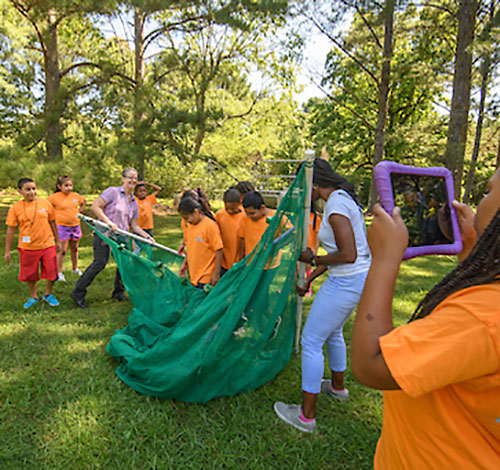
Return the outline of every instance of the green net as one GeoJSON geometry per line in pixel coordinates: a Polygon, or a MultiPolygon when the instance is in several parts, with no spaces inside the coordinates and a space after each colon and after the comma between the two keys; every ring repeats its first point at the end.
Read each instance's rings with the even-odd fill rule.
{"type": "Polygon", "coordinates": [[[128,385],[140,393],[160,397],[176,398],[183,401],[202,403],[219,396],[228,396],[254,389],[274,378],[288,362],[294,345],[296,298],[294,291],[297,273],[297,261],[301,250],[304,233],[304,203],[306,192],[305,172],[303,167],[285,195],[261,240],[252,253],[232,267],[208,293],[194,287],[177,275],[183,258],[164,250],[92,227],[110,246],[133,306],[126,327],[115,332],[106,348],[109,353],[121,361],[115,373],[128,385]]]}

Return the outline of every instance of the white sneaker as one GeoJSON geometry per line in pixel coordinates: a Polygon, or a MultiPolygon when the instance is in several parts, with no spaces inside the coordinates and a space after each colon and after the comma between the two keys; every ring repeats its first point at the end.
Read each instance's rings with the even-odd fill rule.
{"type": "Polygon", "coordinates": [[[277,416],[285,422],[290,425],[301,431],[311,433],[313,432],[316,426],[316,421],[314,420],[307,422],[305,422],[300,419],[301,411],[301,406],[292,404],[288,405],[282,402],[275,402],[274,406],[274,410],[277,416]]]}
{"type": "Polygon", "coordinates": [[[63,282],[67,282],[66,281],[65,277],[63,273],[58,273],[57,281],[63,282]]]}
{"type": "Polygon", "coordinates": [[[349,394],[348,390],[347,389],[341,390],[332,389],[331,380],[327,379],[323,379],[321,383],[321,392],[325,393],[334,398],[338,400],[343,401],[347,399],[349,394]]]}
{"type": "Polygon", "coordinates": [[[77,269],[72,270],[72,273],[77,274],[80,276],[82,276],[83,273],[82,272],[79,268],[75,268],[77,269]]]}

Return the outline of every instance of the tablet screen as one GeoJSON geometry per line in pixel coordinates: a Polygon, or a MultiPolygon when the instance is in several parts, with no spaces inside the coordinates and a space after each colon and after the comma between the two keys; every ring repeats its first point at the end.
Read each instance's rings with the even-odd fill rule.
{"type": "Polygon", "coordinates": [[[393,192],[394,204],[400,208],[402,217],[408,229],[409,235],[409,247],[416,247],[454,243],[451,217],[447,194],[445,178],[436,176],[407,174],[391,173],[391,181],[393,192]]]}

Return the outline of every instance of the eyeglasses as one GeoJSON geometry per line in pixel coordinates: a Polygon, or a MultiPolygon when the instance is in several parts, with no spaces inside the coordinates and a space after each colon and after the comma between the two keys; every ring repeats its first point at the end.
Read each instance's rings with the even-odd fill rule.
{"type": "Polygon", "coordinates": [[[125,176],[123,177],[129,179],[133,180],[137,180],[137,176],[125,176]]]}

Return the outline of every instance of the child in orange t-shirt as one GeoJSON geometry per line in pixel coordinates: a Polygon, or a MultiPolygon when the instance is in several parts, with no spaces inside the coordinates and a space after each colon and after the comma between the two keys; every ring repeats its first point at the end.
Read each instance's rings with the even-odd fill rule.
{"type": "Polygon", "coordinates": [[[186,198],[180,202],[178,210],[181,216],[187,223],[187,227],[184,241],[187,253],[186,258],[190,281],[192,285],[198,288],[203,288],[208,284],[214,287],[220,278],[220,272],[223,254],[223,245],[218,225],[214,220],[204,214],[199,203],[191,198],[186,198]]]}
{"type": "Polygon", "coordinates": [[[57,277],[56,244],[59,248],[59,239],[55,219],[55,211],[52,205],[46,200],[36,198],[36,184],[31,178],[21,178],[18,183],[18,192],[24,199],[17,202],[9,209],[6,222],[7,228],[4,259],[9,265],[11,261],[11,248],[17,226],[19,226],[19,236],[18,249],[20,257],[20,265],[19,280],[28,284],[30,296],[23,306],[26,310],[38,302],[36,283],[40,279],[39,268],[41,264],[41,277],[46,279],[46,287],[43,299],[51,306],[56,306],[60,304],[51,292],[53,283],[57,277]]]}
{"type": "Polygon", "coordinates": [[[139,216],[137,222],[140,227],[150,235],[153,236],[154,221],[153,220],[153,212],[152,210],[157,201],[156,197],[163,188],[159,186],[145,181],[141,181],[137,183],[134,193],[139,210],[139,216]],[[154,191],[148,195],[146,186],[152,187],[154,191]]]}
{"type": "Polygon", "coordinates": [[[66,252],[69,244],[72,264],[72,272],[81,276],[82,272],[78,267],[78,249],[79,241],[82,235],[79,219],[77,217],[78,213],[82,212],[86,205],[86,200],[80,195],[73,191],[73,183],[71,177],[65,175],[58,177],[56,185],[56,190],[48,199],[54,207],[56,215],[56,222],[61,243],[61,248],[57,253],[58,281],[66,281],[63,271],[63,265],[66,252]]]}
{"type": "Polygon", "coordinates": [[[267,217],[273,217],[276,211],[266,207],[262,195],[256,191],[250,191],[244,195],[242,202],[245,211],[245,215],[241,218],[240,227],[238,231],[239,245],[239,254],[241,259],[251,253],[260,240],[268,226],[267,217]]]}
{"type": "Polygon", "coordinates": [[[239,244],[238,231],[241,220],[244,214],[241,208],[240,193],[236,188],[230,188],[223,194],[224,209],[219,210],[215,216],[216,222],[218,223],[223,243],[223,255],[221,275],[230,269],[234,263],[238,261],[239,257],[239,244]]]}
{"type": "Polygon", "coordinates": [[[360,382],[372,388],[384,390],[383,422],[381,434],[375,453],[374,468],[380,470],[435,468],[456,469],[500,469],[500,184],[500,168],[488,182],[487,192],[480,202],[475,215],[471,208],[454,200],[453,205],[457,212],[464,248],[458,257],[459,265],[434,286],[419,304],[408,323],[394,328],[392,307],[393,295],[400,264],[408,243],[408,233],[397,206],[391,217],[379,205],[373,208],[374,217],[368,235],[372,256],[372,262],[358,308],[352,336],[351,361],[354,374],[360,382]]]}

